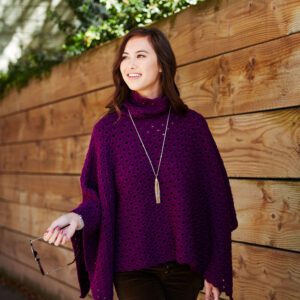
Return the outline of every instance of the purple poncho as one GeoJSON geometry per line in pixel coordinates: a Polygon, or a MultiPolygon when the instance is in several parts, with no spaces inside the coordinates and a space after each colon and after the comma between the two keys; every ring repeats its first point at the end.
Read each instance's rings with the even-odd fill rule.
{"type": "Polygon", "coordinates": [[[71,211],[81,215],[85,225],[83,229],[76,231],[71,239],[76,259],[78,279],[82,298],[86,296],[90,288],[94,299],[113,300],[113,284],[114,272],[148,268],[170,260],[176,260],[180,263],[188,263],[193,271],[201,272],[206,280],[223,291],[232,299],[232,272],[231,233],[238,225],[231,189],[223,161],[204,117],[190,108],[184,117],[171,110],[166,139],[158,177],[162,203],[156,204],[154,186],[155,177],[147,156],[128,114],[129,109],[156,172],[157,171],[170,103],[166,96],[150,99],[143,97],[133,90],[131,96],[123,103],[121,120],[117,121],[117,113],[106,114],[94,126],[80,179],[83,199],[81,203],[71,211]]]}

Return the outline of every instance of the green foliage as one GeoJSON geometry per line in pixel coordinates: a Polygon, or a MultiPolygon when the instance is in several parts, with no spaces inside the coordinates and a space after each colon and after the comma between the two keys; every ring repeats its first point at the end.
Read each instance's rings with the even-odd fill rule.
{"type": "Polygon", "coordinates": [[[73,11],[75,18],[75,22],[71,23],[66,21],[54,10],[48,10],[47,15],[48,19],[52,20],[66,36],[64,43],[59,50],[26,49],[16,63],[9,63],[8,72],[0,72],[0,98],[4,97],[10,89],[15,88],[19,91],[23,87],[27,85],[31,78],[37,78],[41,79],[45,76],[49,75],[53,66],[70,58],[81,54],[85,51],[107,41],[117,38],[126,34],[131,28],[139,26],[144,26],[172,15],[192,5],[206,0],[177,0],[173,1],[159,0],[151,0],[147,1],[137,0],[110,0],[106,1],[100,0],[67,0],[68,4],[73,11]]]}
{"type": "Polygon", "coordinates": [[[50,75],[51,67],[63,61],[64,53],[57,51],[53,52],[44,50],[36,49],[29,49],[24,52],[23,57],[20,57],[17,63],[9,63],[8,70],[7,72],[0,72],[0,97],[3,98],[7,94],[10,89],[15,88],[19,91],[28,84],[29,80],[34,77],[40,79],[50,75]]]}

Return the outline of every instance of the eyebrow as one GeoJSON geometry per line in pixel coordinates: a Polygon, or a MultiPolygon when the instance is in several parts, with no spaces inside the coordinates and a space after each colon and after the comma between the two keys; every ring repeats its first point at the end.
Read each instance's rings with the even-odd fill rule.
{"type": "MultiPolygon", "coordinates": [[[[140,50],[136,51],[136,53],[140,52],[144,52],[149,53],[148,51],[144,50],[140,50]]],[[[123,52],[123,54],[128,54],[128,52],[123,52]]]]}

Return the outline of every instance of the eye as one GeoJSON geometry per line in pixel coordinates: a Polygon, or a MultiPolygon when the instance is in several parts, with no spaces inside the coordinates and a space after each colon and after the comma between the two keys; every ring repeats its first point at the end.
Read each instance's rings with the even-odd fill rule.
{"type": "MultiPolygon", "coordinates": [[[[143,56],[141,57],[147,57],[145,55],[139,54],[138,53],[137,57],[143,56]]],[[[121,59],[122,60],[128,57],[126,56],[122,56],[121,59]]]]}

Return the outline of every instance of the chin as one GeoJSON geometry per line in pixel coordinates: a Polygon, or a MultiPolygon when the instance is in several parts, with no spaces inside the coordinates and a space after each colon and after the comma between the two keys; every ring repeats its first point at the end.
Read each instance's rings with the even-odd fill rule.
{"type": "Polygon", "coordinates": [[[133,90],[137,92],[139,91],[143,91],[144,87],[136,86],[138,85],[134,85],[130,84],[132,85],[128,85],[129,89],[133,90]]]}

